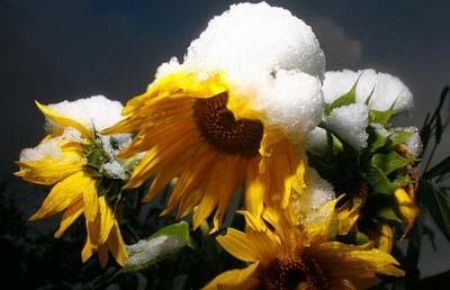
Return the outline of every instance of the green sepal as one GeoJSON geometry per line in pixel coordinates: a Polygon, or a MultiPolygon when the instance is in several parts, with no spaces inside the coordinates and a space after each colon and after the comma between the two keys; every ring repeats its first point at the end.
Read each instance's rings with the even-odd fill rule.
{"type": "Polygon", "coordinates": [[[374,193],[379,194],[392,194],[394,190],[394,187],[384,172],[378,167],[371,163],[368,167],[367,170],[367,180],[369,184],[372,188],[374,193]]]}
{"type": "Polygon", "coordinates": [[[384,220],[390,222],[402,223],[402,220],[400,219],[395,211],[392,207],[383,207],[377,211],[376,217],[384,220]]]}
{"type": "Polygon", "coordinates": [[[352,104],[356,102],[356,89],[358,82],[359,78],[352,87],[349,92],[348,92],[335,100],[330,104],[328,104],[325,108],[325,115],[328,116],[334,109],[352,104]]]}
{"type": "Polygon", "coordinates": [[[387,175],[391,174],[393,172],[398,169],[406,167],[410,162],[408,159],[403,157],[396,152],[392,151],[388,153],[378,153],[374,155],[373,156],[371,160],[372,164],[379,168],[387,175]]]}

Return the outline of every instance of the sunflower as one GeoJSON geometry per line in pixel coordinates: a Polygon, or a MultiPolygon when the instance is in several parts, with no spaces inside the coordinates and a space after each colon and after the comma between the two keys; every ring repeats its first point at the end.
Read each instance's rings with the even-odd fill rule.
{"type": "Polygon", "coordinates": [[[198,228],[209,216],[213,215],[213,232],[218,230],[233,194],[242,183],[245,187],[245,208],[256,216],[260,216],[264,205],[279,204],[285,208],[289,202],[289,194],[296,174],[305,170],[304,137],[320,120],[323,108],[320,76],[324,63],[323,53],[310,27],[284,9],[270,7],[267,3],[253,4],[246,3],[232,6],[229,11],[211,20],[208,27],[197,40],[193,41],[182,65],[176,59],[161,66],[156,79],[145,92],[129,101],[123,111],[124,119],[113,127],[104,130],[102,134],[135,133],[135,137],[129,147],[120,154],[126,158],[142,152],[147,153],[135,170],[125,188],[137,188],[152,176],[154,180],[143,201],[150,201],[171,179],[178,178],[167,204],[164,214],[177,208],[177,217],[183,217],[193,212],[193,229],[198,228]],[[263,24],[267,30],[260,29],[263,24]],[[284,29],[291,30],[288,35],[284,29]]]}
{"type": "MultiPolygon", "coordinates": [[[[109,191],[101,195],[99,191],[105,184],[112,185],[118,181],[110,176],[105,178],[105,172],[98,169],[103,165],[108,166],[107,159],[112,158],[101,146],[99,136],[78,120],[69,117],[51,108],[37,103],[39,108],[49,121],[49,126],[57,127],[37,147],[23,150],[19,162],[20,170],[14,174],[29,182],[42,185],[53,186],[49,194],[45,199],[38,211],[31,216],[30,220],[34,221],[50,217],[62,212],[62,217],[59,228],[53,236],[60,238],[64,233],[80,216],[84,214],[87,232],[86,242],[82,252],[82,261],[86,262],[96,251],[102,266],[106,266],[108,259],[108,252],[110,252],[118,264],[123,265],[127,258],[127,254],[124,242],[122,238],[114,210],[111,206],[109,191]]],[[[93,97],[96,101],[105,102],[105,98],[93,97]]]]}
{"type": "Polygon", "coordinates": [[[174,190],[168,201],[166,213],[178,206],[178,217],[182,217],[190,213],[194,207],[198,206],[193,216],[193,228],[197,228],[215,209],[214,222],[214,230],[218,229],[232,195],[241,183],[245,183],[246,189],[245,203],[248,209],[258,216],[262,211],[263,203],[282,203],[285,207],[289,200],[289,194],[293,179],[298,171],[304,170],[305,159],[297,153],[287,137],[278,130],[268,129],[264,126],[264,116],[253,110],[246,104],[240,103],[239,99],[227,85],[221,74],[215,74],[205,80],[200,80],[197,74],[172,74],[158,81],[144,94],[130,101],[124,109],[127,118],[113,127],[103,132],[107,134],[138,132],[129,147],[121,153],[120,157],[127,158],[141,152],[148,151],[133,173],[125,188],[134,188],[143,184],[150,176],[154,176],[154,180],[143,201],[151,201],[160,190],[174,177],[179,177],[174,190]],[[268,192],[273,193],[269,198],[268,192]]]}
{"type": "MultiPolygon", "coordinates": [[[[217,289],[302,289],[317,290],[334,289],[338,290],[347,289],[366,289],[380,282],[379,276],[403,276],[403,271],[399,269],[397,261],[390,255],[373,247],[369,244],[360,246],[345,244],[332,240],[338,219],[334,210],[336,200],[328,202],[321,210],[322,214],[322,219],[316,219],[316,223],[310,223],[307,227],[295,226],[286,218],[278,212],[270,209],[264,210],[263,217],[266,222],[262,223],[248,212],[241,212],[245,216],[247,228],[245,232],[240,231],[230,228],[225,236],[220,236],[216,239],[224,249],[239,260],[249,263],[245,269],[235,269],[222,273],[203,288],[204,290],[217,289]]],[[[351,220],[347,225],[355,222],[351,220]]]]}

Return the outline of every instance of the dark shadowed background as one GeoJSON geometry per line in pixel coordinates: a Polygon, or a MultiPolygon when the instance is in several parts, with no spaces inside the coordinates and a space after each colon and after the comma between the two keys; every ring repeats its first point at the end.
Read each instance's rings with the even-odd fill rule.
{"type": "MultiPolygon", "coordinates": [[[[157,66],[175,56],[182,57],[191,40],[195,39],[204,28],[211,17],[224,11],[231,4],[239,1],[198,1],[78,0],[68,1],[58,0],[0,0],[0,122],[2,130],[2,141],[0,147],[0,178],[10,179],[21,148],[34,145],[43,137],[43,118],[34,105],[33,100],[49,103],[101,94],[124,102],[131,97],[143,91],[152,80],[157,66]]],[[[327,56],[327,70],[371,68],[399,76],[415,95],[416,109],[407,122],[420,127],[426,113],[434,107],[441,88],[450,81],[450,1],[429,0],[327,1],[307,0],[293,1],[268,1],[269,3],[287,8],[294,14],[302,18],[313,27],[327,56]]],[[[450,247],[443,239],[438,238],[439,255],[428,246],[421,263],[425,275],[443,271],[450,268],[450,247]]],[[[447,135],[438,157],[449,154],[450,139],[447,135]]]]}

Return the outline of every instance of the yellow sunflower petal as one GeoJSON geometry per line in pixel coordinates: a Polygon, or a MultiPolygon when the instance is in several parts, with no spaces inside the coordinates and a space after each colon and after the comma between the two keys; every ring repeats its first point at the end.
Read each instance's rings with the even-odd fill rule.
{"type": "Polygon", "coordinates": [[[148,178],[148,172],[151,168],[152,161],[158,156],[159,152],[160,151],[156,148],[152,148],[151,150],[147,152],[143,159],[140,162],[135,168],[128,182],[127,183],[123,188],[125,189],[129,189],[138,187],[142,185],[148,178]]]}
{"type": "Polygon", "coordinates": [[[360,213],[360,209],[363,203],[361,197],[355,197],[350,201],[346,202],[343,206],[336,210],[337,216],[337,228],[338,226],[337,233],[340,235],[346,235],[354,226],[359,217],[360,213]]]}
{"type": "Polygon", "coordinates": [[[61,150],[62,155],[61,158],[50,157],[46,157],[40,160],[24,162],[17,162],[21,167],[20,171],[13,173],[17,176],[20,177],[29,182],[45,185],[51,185],[77,172],[82,170],[84,163],[79,147],[80,146],[68,145],[62,145],[61,150]]]}
{"type": "Polygon", "coordinates": [[[134,188],[141,185],[152,175],[156,173],[163,167],[167,166],[176,162],[180,157],[190,153],[185,148],[192,148],[192,146],[196,144],[195,138],[192,138],[192,134],[180,134],[166,135],[166,138],[163,138],[158,146],[153,146],[149,145],[146,147],[152,147],[146,154],[145,156],[135,168],[130,179],[124,188],[134,188]]]}
{"type": "Polygon", "coordinates": [[[218,197],[213,194],[215,193],[211,192],[206,192],[202,198],[200,203],[193,215],[193,228],[196,229],[200,226],[213,211],[217,205],[218,201],[218,197]]]}
{"type": "Polygon", "coordinates": [[[186,211],[193,208],[198,205],[204,194],[204,186],[205,180],[210,180],[211,169],[210,169],[215,160],[217,155],[210,151],[210,149],[206,146],[200,146],[196,152],[188,162],[183,167],[181,172],[182,172],[168,201],[165,213],[170,211],[177,206],[179,206],[179,215],[184,215],[186,211]]]}
{"type": "Polygon", "coordinates": [[[215,180],[211,186],[206,190],[214,191],[214,194],[219,197],[216,212],[213,219],[213,226],[212,233],[218,231],[228,207],[230,201],[234,192],[238,186],[242,183],[242,176],[244,175],[243,168],[241,162],[240,157],[227,157],[224,161],[219,163],[220,165],[220,174],[210,177],[215,180]]]}
{"type": "Polygon", "coordinates": [[[56,238],[60,238],[67,229],[83,212],[83,204],[82,199],[79,199],[76,203],[72,204],[69,208],[66,209],[63,215],[61,220],[59,229],[55,232],[54,237],[56,238]]]}
{"type": "Polygon", "coordinates": [[[36,220],[44,218],[55,214],[60,212],[64,210],[79,198],[80,198],[84,190],[85,185],[90,182],[91,178],[83,172],[77,172],[58,183],[54,186],[47,197],[44,201],[41,207],[29,220],[36,220]]]}
{"type": "MultiPolygon", "coordinates": [[[[223,156],[219,156],[214,162],[214,166],[211,170],[206,187],[204,190],[204,194],[197,209],[194,213],[193,218],[193,228],[195,229],[200,226],[218,205],[223,204],[221,205],[227,204],[234,190],[237,186],[236,171],[236,159],[223,156]]],[[[216,220],[213,230],[214,231],[218,230],[218,220],[216,220]]]]}
{"type": "Polygon", "coordinates": [[[400,213],[405,220],[406,226],[405,225],[404,235],[405,235],[411,230],[414,225],[414,223],[419,213],[419,209],[416,205],[414,201],[408,194],[404,189],[400,188],[395,191],[395,197],[396,197],[400,213]]]}
{"type": "Polygon", "coordinates": [[[267,166],[271,176],[270,181],[270,191],[269,198],[267,203],[275,207],[280,205],[284,208],[286,207],[289,201],[292,187],[292,183],[295,177],[295,173],[291,169],[289,165],[290,161],[286,154],[280,155],[282,156],[274,155],[278,157],[269,157],[272,159],[267,166]]]}
{"type": "Polygon", "coordinates": [[[93,247],[97,248],[100,244],[100,237],[101,229],[100,218],[98,218],[94,221],[87,221],[89,220],[85,219],[86,224],[87,236],[89,236],[90,242],[93,247]]]}
{"type": "Polygon", "coordinates": [[[391,226],[387,224],[382,224],[384,225],[381,225],[379,236],[376,242],[378,250],[379,249],[389,254],[392,250],[394,239],[394,234],[393,230],[391,226]]]}
{"type": "Polygon", "coordinates": [[[84,246],[82,250],[81,257],[82,255],[82,262],[84,263],[90,259],[90,258],[93,254],[93,246],[90,241],[89,235],[87,235],[86,241],[84,246]]]}
{"type": "Polygon", "coordinates": [[[108,248],[106,244],[100,244],[102,245],[98,245],[98,247],[97,252],[101,267],[104,268],[105,268],[108,262],[109,258],[108,248]]]}
{"type": "Polygon", "coordinates": [[[88,221],[93,222],[97,217],[97,216],[99,209],[99,199],[97,194],[96,181],[96,180],[89,177],[88,177],[83,180],[83,194],[84,210],[85,216],[88,221]]]}
{"type": "Polygon", "coordinates": [[[370,249],[365,246],[361,247],[335,242],[327,242],[311,248],[312,255],[329,274],[332,281],[336,280],[338,281],[344,279],[348,280],[355,285],[357,289],[366,289],[379,283],[379,279],[376,275],[399,276],[403,276],[404,272],[398,268],[399,263],[389,254],[374,248],[370,249]]]}
{"type": "Polygon", "coordinates": [[[231,290],[236,289],[241,289],[250,290],[255,289],[258,285],[258,281],[255,272],[257,270],[259,263],[253,263],[247,267],[243,269],[236,269],[227,271],[219,275],[205,286],[201,290],[218,290],[227,289],[231,290]]]}
{"type": "Polygon", "coordinates": [[[307,187],[305,179],[306,174],[307,164],[306,157],[302,157],[299,161],[297,166],[296,173],[295,177],[292,183],[292,189],[299,194],[303,194],[305,191],[307,187]]]}
{"type": "Polygon", "coordinates": [[[98,206],[100,221],[100,226],[99,243],[101,244],[106,243],[110,235],[110,233],[116,221],[112,210],[107,203],[105,196],[103,195],[98,198],[98,206]]]}
{"type": "Polygon", "coordinates": [[[321,242],[328,241],[335,232],[336,225],[336,221],[335,206],[338,200],[339,199],[334,199],[324,204],[319,210],[320,214],[323,218],[321,218],[314,222],[308,224],[308,225],[304,230],[304,236],[308,243],[317,243],[321,242]]]}
{"type": "MultiPolygon", "coordinates": [[[[143,198],[142,202],[148,202],[152,201],[157,194],[159,192],[175,177],[180,175],[183,170],[182,169],[186,167],[186,163],[188,166],[192,165],[191,159],[195,158],[193,154],[198,154],[198,151],[202,151],[196,146],[188,146],[185,153],[181,156],[175,156],[167,161],[165,166],[161,167],[156,174],[150,188],[143,198]]],[[[199,168],[197,166],[197,171],[199,168]]]]}
{"type": "Polygon", "coordinates": [[[35,102],[40,111],[46,116],[46,118],[53,122],[59,126],[64,127],[71,127],[76,129],[77,130],[86,138],[92,139],[92,132],[85,127],[84,125],[77,121],[67,117],[51,109],[47,106],[43,105],[36,101],[37,102],[35,102]]]}
{"type": "Polygon", "coordinates": [[[248,211],[244,210],[240,210],[236,212],[243,215],[245,219],[247,228],[253,231],[263,231],[267,230],[267,228],[263,222],[261,222],[261,220],[257,218],[252,214],[248,211]]]}
{"type": "Polygon", "coordinates": [[[267,193],[266,204],[271,204],[270,207],[276,207],[280,206],[285,209],[288,205],[290,200],[291,191],[294,185],[299,164],[299,159],[291,144],[287,139],[282,137],[280,133],[276,133],[275,139],[279,140],[276,144],[272,145],[271,151],[272,151],[271,155],[263,158],[264,167],[270,172],[270,194],[267,193]]]}
{"type": "Polygon", "coordinates": [[[109,250],[116,261],[119,265],[123,266],[125,263],[128,257],[128,252],[127,254],[126,246],[121,235],[117,222],[115,222],[113,229],[112,229],[108,240],[107,243],[109,250]]]}
{"type": "MultiPolygon", "coordinates": [[[[276,208],[267,207],[263,212],[263,216],[264,220],[268,223],[274,228],[274,232],[267,230],[265,232],[266,236],[271,240],[273,244],[278,245],[287,250],[296,248],[302,241],[298,229],[294,227],[294,223],[289,220],[284,209],[280,207],[276,208]]],[[[276,249],[276,246],[271,247],[276,249]]]]}
{"type": "Polygon", "coordinates": [[[268,189],[267,182],[269,179],[267,171],[260,171],[259,164],[258,160],[248,162],[248,170],[246,182],[245,202],[245,206],[246,210],[256,217],[260,217],[262,213],[264,204],[264,198],[266,193],[268,189]]]}
{"type": "Polygon", "coordinates": [[[243,261],[250,262],[257,262],[260,258],[257,251],[256,246],[252,244],[247,234],[229,227],[225,236],[220,236],[216,238],[219,244],[228,252],[235,257],[243,261]]]}

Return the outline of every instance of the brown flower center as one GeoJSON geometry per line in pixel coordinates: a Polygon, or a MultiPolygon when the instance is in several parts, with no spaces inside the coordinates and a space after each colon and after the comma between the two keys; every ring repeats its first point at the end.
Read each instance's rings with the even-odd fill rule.
{"type": "Polygon", "coordinates": [[[330,284],[325,272],[314,258],[305,254],[300,255],[286,256],[279,256],[277,257],[259,272],[260,290],[324,290],[329,289],[330,284]]]}
{"type": "Polygon", "coordinates": [[[263,136],[263,124],[257,120],[244,119],[236,120],[234,115],[226,106],[228,99],[228,93],[224,92],[207,99],[199,99],[194,102],[193,109],[195,122],[205,140],[213,147],[220,152],[231,154],[238,154],[247,157],[253,157],[257,155],[259,150],[261,141],[263,136]]]}

